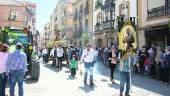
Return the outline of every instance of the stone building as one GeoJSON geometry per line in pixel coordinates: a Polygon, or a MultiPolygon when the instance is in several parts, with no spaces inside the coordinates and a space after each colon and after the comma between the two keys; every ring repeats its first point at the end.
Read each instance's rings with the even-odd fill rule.
{"type": "Polygon", "coordinates": [[[156,44],[158,46],[166,46],[166,45],[170,46],[170,34],[169,30],[167,26],[169,22],[170,12],[170,0],[138,0],[138,18],[139,16],[138,23],[138,45],[140,48],[144,45],[151,46],[152,43],[156,44]]]}

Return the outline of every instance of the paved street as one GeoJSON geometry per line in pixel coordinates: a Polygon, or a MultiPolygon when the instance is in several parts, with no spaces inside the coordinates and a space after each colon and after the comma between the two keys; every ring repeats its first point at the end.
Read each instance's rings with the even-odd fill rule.
{"type": "MultiPolygon", "coordinates": [[[[75,81],[70,76],[68,69],[64,68],[62,71],[58,72],[55,68],[51,68],[51,64],[41,64],[41,73],[39,81],[37,82],[29,80],[26,80],[24,87],[25,87],[25,95],[23,96],[118,96],[119,94],[119,80],[118,71],[116,74],[116,82],[117,84],[112,85],[108,78],[109,74],[109,70],[105,68],[102,64],[98,63],[96,64],[95,73],[95,78],[94,76],[95,82],[95,88],[93,89],[87,86],[84,87],[83,82],[83,80],[78,71],[77,74],[75,81]]],[[[159,83],[160,82],[155,80],[148,78],[150,77],[142,77],[137,75],[133,75],[132,81],[133,85],[132,90],[132,96],[169,96],[170,92],[170,86],[169,86],[159,83]]]]}

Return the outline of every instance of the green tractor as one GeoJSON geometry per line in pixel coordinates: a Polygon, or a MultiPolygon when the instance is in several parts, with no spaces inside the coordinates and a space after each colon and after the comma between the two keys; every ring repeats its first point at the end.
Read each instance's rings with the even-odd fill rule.
{"type": "Polygon", "coordinates": [[[23,49],[22,51],[26,53],[27,57],[27,60],[28,62],[26,75],[30,75],[32,80],[37,80],[39,79],[40,71],[40,66],[38,60],[37,52],[34,50],[32,45],[33,43],[33,37],[32,35],[27,28],[22,29],[16,28],[4,28],[4,32],[3,32],[4,34],[3,43],[8,43],[10,45],[9,50],[9,52],[13,52],[14,51],[16,47],[15,46],[17,42],[19,42],[23,44],[23,49]]]}

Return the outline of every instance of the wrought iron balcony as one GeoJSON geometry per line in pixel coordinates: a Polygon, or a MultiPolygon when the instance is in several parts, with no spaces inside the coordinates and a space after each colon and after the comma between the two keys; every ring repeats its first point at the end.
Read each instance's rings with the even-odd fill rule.
{"type": "Polygon", "coordinates": [[[102,24],[100,23],[96,23],[94,31],[97,32],[101,31],[102,29],[102,24]]]}
{"type": "Polygon", "coordinates": [[[166,14],[169,15],[170,15],[170,7],[167,7],[166,14]]]}
{"type": "Polygon", "coordinates": [[[102,2],[97,0],[95,3],[95,9],[102,7],[102,2]]]}
{"type": "Polygon", "coordinates": [[[96,23],[95,27],[94,31],[95,29],[95,32],[97,32],[105,30],[110,30],[114,29],[114,20],[109,20],[107,21],[106,21],[102,23],[96,23]]]}
{"type": "Polygon", "coordinates": [[[158,17],[170,15],[170,7],[168,8],[165,7],[165,6],[162,6],[148,10],[148,19],[158,17]]]}
{"type": "Polygon", "coordinates": [[[86,16],[87,15],[89,14],[89,6],[85,5],[87,6],[84,8],[84,12],[86,16]]]}
{"type": "Polygon", "coordinates": [[[108,20],[104,22],[103,23],[103,30],[114,29],[114,20],[108,20]]]}
{"type": "Polygon", "coordinates": [[[78,16],[76,12],[74,15],[74,20],[76,21],[78,18],[78,16]]]}

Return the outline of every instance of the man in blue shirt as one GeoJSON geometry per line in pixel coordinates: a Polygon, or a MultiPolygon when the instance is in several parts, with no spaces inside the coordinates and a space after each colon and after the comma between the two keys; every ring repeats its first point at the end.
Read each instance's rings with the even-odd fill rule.
{"type": "Polygon", "coordinates": [[[130,96],[129,92],[131,87],[131,72],[134,64],[135,66],[136,62],[136,54],[134,52],[133,47],[127,47],[130,49],[127,49],[127,51],[124,55],[120,60],[120,96],[124,96],[122,95],[123,93],[125,84],[126,82],[126,89],[125,96],[130,96]]]}
{"type": "Polygon", "coordinates": [[[27,69],[27,59],[26,54],[21,51],[22,47],[22,44],[21,43],[17,43],[16,45],[16,49],[13,53],[9,54],[6,64],[7,66],[7,70],[9,77],[10,92],[10,96],[14,96],[15,88],[16,83],[18,83],[19,91],[19,96],[24,96],[23,91],[23,86],[24,76],[27,69]]]}

